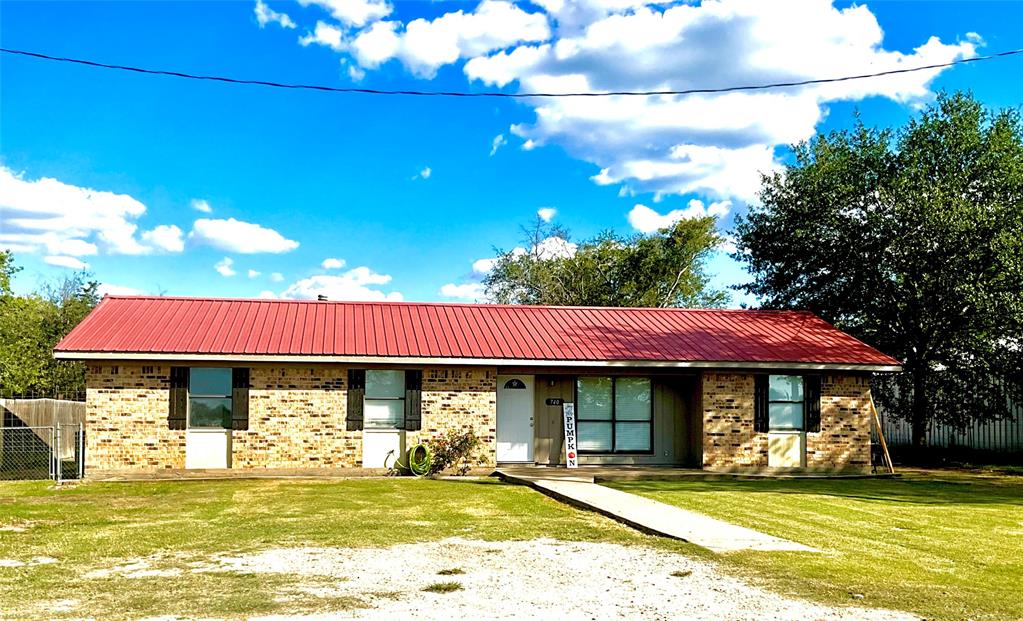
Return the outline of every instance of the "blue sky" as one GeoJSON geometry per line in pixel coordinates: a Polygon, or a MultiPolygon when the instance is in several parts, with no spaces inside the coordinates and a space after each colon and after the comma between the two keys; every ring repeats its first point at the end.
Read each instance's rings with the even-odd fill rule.
{"type": "MultiPolygon", "coordinates": [[[[21,292],[84,263],[108,291],[252,297],[269,296],[426,300],[479,300],[478,282],[494,247],[513,248],[539,209],[548,208],[577,241],[609,228],[630,234],[701,212],[719,214],[723,233],[755,197],[756,173],[783,163],[787,144],[817,132],[848,126],[857,106],[868,124],[899,125],[938,89],[969,88],[990,107],[1019,106],[1021,60],[1013,58],[836,87],[718,98],[538,102],[503,100],[359,96],[224,85],[87,68],[3,55],[0,59],[0,245],[12,249],[23,270],[14,283],[21,292]]],[[[682,6],[625,0],[570,2],[385,2],[381,0],[307,0],[300,2],[3,2],[0,6],[0,39],[5,47],[155,68],[282,81],[389,89],[518,91],[719,86],[838,75],[940,62],[1023,46],[1018,34],[1023,4],[1016,2],[877,2],[854,6],[811,0],[772,5],[728,1],[682,6]]],[[[709,265],[717,286],[743,281],[739,266],[721,251],[709,265]]]]}

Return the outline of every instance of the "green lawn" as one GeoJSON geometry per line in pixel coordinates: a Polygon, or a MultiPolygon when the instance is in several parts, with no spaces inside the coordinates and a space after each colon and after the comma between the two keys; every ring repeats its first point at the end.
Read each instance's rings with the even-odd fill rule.
{"type": "MultiPolygon", "coordinates": [[[[312,546],[378,546],[440,539],[452,536],[489,540],[515,540],[548,537],[570,540],[647,544],[692,553],[695,548],[642,535],[605,518],[562,505],[527,488],[486,480],[363,479],[345,481],[263,480],[90,483],[69,489],[53,490],[44,482],[0,483],[0,559],[27,560],[40,555],[55,558],[58,563],[0,568],[0,618],[61,617],[51,606],[57,600],[77,600],[78,606],[65,616],[110,619],[165,615],[234,617],[279,612],[303,612],[301,604],[283,604],[275,598],[290,587],[286,575],[184,572],[178,577],[125,578],[117,576],[87,579],[83,574],[130,559],[166,554],[154,567],[164,569],[187,568],[187,562],[221,552],[245,552],[273,547],[312,546]]],[[[359,600],[317,600],[313,605],[334,610],[362,605],[359,600]]]]}
{"type": "Polygon", "coordinates": [[[934,472],[912,473],[896,479],[838,480],[699,480],[615,483],[611,486],[819,548],[823,554],[746,552],[726,556],[725,565],[775,590],[827,601],[850,602],[853,593],[865,596],[859,604],[910,611],[931,619],[1023,619],[1023,476],[934,472]]]}

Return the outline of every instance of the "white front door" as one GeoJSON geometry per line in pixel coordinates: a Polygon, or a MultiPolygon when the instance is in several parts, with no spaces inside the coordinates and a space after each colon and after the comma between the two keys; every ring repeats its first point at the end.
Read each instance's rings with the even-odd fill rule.
{"type": "Polygon", "coordinates": [[[498,375],[497,380],[497,445],[496,458],[499,463],[533,463],[534,423],[534,375],[498,375]]]}
{"type": "Polygon", "coordinates": [[[231,440],[231,431],[224,429],[188,429],[186,433],[186,460],[185,467],[191,469],[217,469],[230,468],[231,440]]]}

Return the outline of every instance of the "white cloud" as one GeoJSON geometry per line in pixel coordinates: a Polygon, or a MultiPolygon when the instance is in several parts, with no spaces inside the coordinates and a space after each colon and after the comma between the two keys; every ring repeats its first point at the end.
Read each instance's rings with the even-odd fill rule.
{"type": "Polygon", "coordinates": [[[96,254],[102,251],[108,254],[146,254],[154,249],[136,239],[137,225],[134,221],[146,213],[146,206],[132,196],[71,185],[52,178],[44,177],[31,181],[7,168],[0,165],[0,246],[21,252],[44,252],[52,256],[79,256],[96,254]]]}
{"type": "Polygon", "coordinates": [[[100,296],[112,295],[121,296],[132,296],[147,295],[146,291],[135,288],[107,283],[103,283],[98,286],[97,291],[100,296]]]}
{"type": "Polygon", "coordinates": [[[335,258],[326,258],[321,262],[320,267],[325,270],[340,269],[345,266],[345,261],[341,259],[335,258]]]}
{"type": "Polygon", "coordinates": [[[378,0],[298,0],[302,6],[317,5],[330,12],[333,17],[344,24],[357,27],[361,27],[369,23],[387,16],[394,10],[386,1],[378,0]]]}
{"type": "Polygon", "coordinates": [[[347,48],[347,44],[344,39],[344,32],[338,27],[318,20],[313,31],[299,38],[300,45],[307,46],[313,43],[329,47],[339,52],[347,48]]]}
{"type": "Polygon", "coordinates": [[[361,81],[365,76],[365,71],[355,65],[348,65],[347,69],[349,76],[352,81],[357,82],[361,81]]]}
{"type": "Polygon", "coordinates": [[[211,207],[207,201],[203,199],[192,199],[190,203],[191,207],[195,210],[204,213],[210,213],[213,211],[211,207]]]}
{"type": "Polygon", "coordinates": [[[232,258],[226,257],[214,265],[215,270],[222,276],[229,277],[236,275],[236,271],[232,267],[234,262],[232,258]]]}
{"type": "Polygon", "coordinates": [[[177,225],[159,225],[153,229],[142,233],[141,238],[154,248],[170,252],[181,252],[184,248],[183,232],[177,225]]]}
{"type": "MultiPolygon", "coordinates": [[[[680,90],[795,81],[917,67],[975,56],[984,39],[972,31],[951,44],[930,36],[908,52],[886,48],[883,29],[866,5],[837,8],[828,0],[795,0],[779,3],[738,0],[706,0],[702,3],[625,0],[537,0],[535,13],[503,0],[484,0],[471,13],[461,9],[405,23],[394,18],[365,19],[367,27],[342,31],[325,43],[349,57],[363,69],[372,69],[397,58],[415,77],[432,78],[440,67],[460,64],[467,79],[485,86],[547,92],[630,90],[680,90]]],[[[526,151],[550,144],[596,166],[595,183],[620,185],[623,196],[643,192],[664,195],[693,193],[715,200],[755,201],[761,174],[780,167],[775,148],[810,138],[827,114],[829,103],[879,97],[915,107],[932,96],[930,85],[943,68],[868,79],[771,90],[683,96],[572,98],[521,100],[535,112],[534,120],[511,127],[526,151]]],[[[343,0],[315,0],[331,7],[343,0]]]]}
{"type": "Polygon", "coordinates": [[[270,276],[270,280],[273,282],[282,282],[285,280],[283,274],[279,272],[273,272],[270,276]]]}
{"type": "Polygon", "coordinates": [[[228,219],[197,219],[188,238],[224,251],[246,254],[259,253],[283,253],[293,250],[299,246],[298,242],[286,238],[276,231],[256,224],[230,218],[228,219]]]}
{"type": "Polygon", "coordinates": [[[257,21],[261,28],[265,27],[268,23],[278,23],[282,28],[291,29],[297,28],[295,22],[286,14],[275,11],[268,6],[263,0],[256,0],[254,11],[257,21]]]}
{"type": "Polygon", "coordinates": [[[480,283],[470,283],[460,284],[448,283],[441,287],[439,293],[444,297],[470,301],[486,301],[486,297],[483,285],[480,283]]]}
{"type": "Polygon", "coordinates": [[[279,299],[276,293],[272,291],[268,290],[263,290],[258,294],[258,298],[263,299],[279,299]]]}
{"type": "Polygon", "coordinates": [[[75,257],[57,255],[55,256],[46,256],[43,260],[45,264],[76,270],[81,270],[89,268],[89,264],[75,257]]]}
{"type": "Polygon", "coordinates": [[[397,58],[414,74],[420,77],[432,78],[441,66],[501,49],[522,42],[544,41],[550,37],[550,27],[544,13],[530,13],[505,0],[483,0],[472,13],[467,13],[462,10],[446,13],[432,20],[420,18],[404,24],[393,21],[381,21],[362,31],[352,41],[351,52],[364,68],[375,68],[390,59],[397,58]]]}
{"type": "MultiPolygon", "coordinates": [[[[782,4],[720,0],[694,5],[582,11],[576,2],[550,8],[559,22],[559,37],[552,45],[523,46],[470,60],[463,68],[468,78],[499,87],[517,81],[521,91],[667,90],[791,81],[939,63],[975,55],[974,39],[948,45],[933,37],[909,54],[883,49],[883,30],[865,5],[836,10],[827,0],[802,0],[782,4]],[[569,13],[575,27],[566,29],[560,15],[569,13]]],[[[777,167],[774,147],[809,138],[824,115],[827,102],[880,96],[904,103],[930,95],[928,85],[941,70],[793,89],[711,95],[643,97],[565,98],[535,101],[536,122],[513,127],[513,133],[536,144],[557,143],[574,156],[600,166],[596,183],[626,183],[641,191],[676,193],[700,192],[713,197],[752,200],[759,185],[759,172],[777,167]]]]}
{"type": "Polygon", "coordinates": [[[545,208],[540,208],[537,212],[538,217],[545,222],[549,222],[553,219],[557,212],[556,208],[544,207],[545,208]]]}
{"type": "Polygon", "coordinates": [[[691,199],[685,209],[674,209],[663,215],[645,205],[636,204],[626,217],[633,228],[642,233],[651,233],[658,230],[671,227],[680,220],[707,217],[707,216],[720,217],[727,215],[731,206],[731,201],[726,200],[712,203],[708,206],[698,199],[691,199]]]}
{"type": "Polygon", "coordinates": [[[432,174],[432,169],[428,166],[421,170],[412,177],[413,180],[419,179],[423,179],[425,180],[430,178],[432,174]]]}
{"type": "Polygon", "coordinates": [[[579,245],[556,236],[546,238],[534,247],[533,251],[537,258],[542,259],[566,258],[574,256],[579,245]]]}
{"type": "Polygon", "coordinates": [[[490,152],[490,156],[494,156],[499,149],[507,143],[507,141],[504,134],[497,134],[492,141],[492,146],[490,152]]]}
{"type": "Polygon", "coordinates": [[[296,281],[282,292],[279,297],[289,299],[315,299],[320,295],[325,295],[330,300],[381,301],[399,301],[403,299],[402,293],[395,291],[387,292],[380,290],[379,286],[389,284],[393,278],[389,275],[379,274],[364,266],[359,266],[337,275],[316,275],[296,281]]]}
{"type": "Polygon", "coordinates": [[[259,277],[261,274],[261,272],[254,269],[248,269],[247,274],[248,278],[253,279],[259,277]]]}

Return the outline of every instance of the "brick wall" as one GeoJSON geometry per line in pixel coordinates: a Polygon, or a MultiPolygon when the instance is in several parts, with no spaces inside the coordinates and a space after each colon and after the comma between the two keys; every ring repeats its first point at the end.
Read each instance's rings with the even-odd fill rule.
{"type": "Polygon", "coordinates": [[[708,372],[702,376],[702,390],[704,451],[703,466],[707,469],[767,467],[767,435],[754,433],[754,378],[753,374],[708,372]]]}
{"type": "Polygon", "coordinates": [[[871,463],[870,446],[870,431],[872,423],[872,415],[869,402],[870,398],[869,378],[864,376],[840,375],[824,375],[822,383],[821,416],[821,432],[807,434],[807,467],[819,469],[839,468],[864,469],[869,468],[871,463]]]}
{"type": "MultiPolygon", "coordinates": [[[[714,470],[749,469],[766,468],[768,464],[768,434],[754,432],[754,375],[746,373],[707,372],[703,374],[701,385],[704,430],[703,447],[703,468],[714,470]]],[[[808,469],[825,470],[863,469],[870,467],[870,437],[869,380],[866,376],[848,375],[825,375],[822,382],[821,415],[821,429],[819,433],[806,433],[806,465],[808,469]]]]}
{"type": "MultiPolygon", "coordinates": [[[[361,467],[362,458],[362,431],[346,431],[347,367],[331,366],[253,367],[250,372],[249,430],[232,432],[232,466],[236,468],[274,468],[361,467]]],[[[167,423],[170,366],[146,366],[133,364],[113,366],[89,365],[87,403],[87,469],[100,470],[185,468],[185,431],[169,431],[167,423]]],[[[422,432],[408,432],[407,444],[442,433],[451,428],[472,428],[483,441],[486,460],[493,464],[496,453],[496,368],[426,368],[423,375],[422,410],[422,432]]]]}
{"type": "Polygon", "coordinates": [[[426,368],[423,373],[422,412],[422,429],[419,433],[409,432],[407,439],[409,445],[444,433],[450,429],[468,430],[472,429],[481,440],[487,465],[494,465],[496,461],[496,368],[426,368]]]}
{"type": "Polygon", "coordinates": [[[129,365],[90,364],[87,368],[86,441],[86,469],[185,468],[185,430],[169,430],[167,420],[169,393],[169,366],[129,365]]]}

